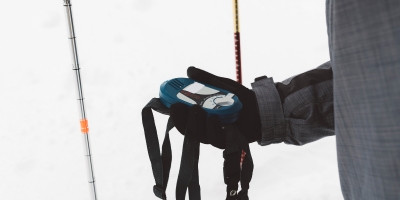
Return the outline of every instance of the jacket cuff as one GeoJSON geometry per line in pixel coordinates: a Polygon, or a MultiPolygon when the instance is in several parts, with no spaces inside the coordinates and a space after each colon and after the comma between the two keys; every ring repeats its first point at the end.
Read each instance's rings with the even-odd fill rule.
{"type": "Polygon", "coordinates": [[[273,79],[265,76],[263,77],[257,78],[255,82],[251,84],[257,100],[261,123],[261,134],[262,132],[261,140],[257,142],[262,146],[267,145],[273,143],[280,143],[285,139],[288,126],[284,118],[284,114],[279,94],[274,83],[273,79]]]}

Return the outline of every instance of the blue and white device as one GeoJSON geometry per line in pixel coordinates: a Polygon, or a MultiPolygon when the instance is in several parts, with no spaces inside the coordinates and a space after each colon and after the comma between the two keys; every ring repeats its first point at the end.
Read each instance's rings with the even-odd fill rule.
{"type": "Polygon", "coordinates": [[[239,100],[237,96],[230,92],[210,85],[197,82],[192,79],[186,78],[174,78],[176,79],[168,80],[161,84],[160,89],[160,100],[165,106],[169,108],[173,104],[179,102],[191,106],[196,104],[201,106],[208,114],[208,116],[214,115],[218,116],[222,124],[226,124],[235,122],[239,117],[240,111],[242,108],[242,104],[239,100]]]}

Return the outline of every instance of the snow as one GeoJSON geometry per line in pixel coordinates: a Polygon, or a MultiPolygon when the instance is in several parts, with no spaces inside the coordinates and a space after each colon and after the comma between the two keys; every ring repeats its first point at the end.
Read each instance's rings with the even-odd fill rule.
{"type": "MultiPolygon", "coordinates": [[[[79,56],[90,131],[95,173],[100,200],[157,199],[152,193],[154,182],[146,149],[141,118],[141,109],[153,97],[157,97],[159,86],[164,80],[176,77],[185,77],[187,67],[195,66],[219,75],[233,79],[235,75],[232,8],[231,1],[143,0],[85,1],[72,0],[79,56]]],[[[0,45],[2,70],[0,74],[1,101],[0,106],[0,200],[38,199],[43,200],[89,200],[86,168],[83,155],[82,137],[79,131],[79,119],[64,12],[62,1],[47,0],[33,1],[4,1],[0,9],[1,41],[0,45]]],[[[271,76],[278,81],[313,68],[329,60],[324,1],[314,0],[281,0],[277,1],[248,0],[240,2],[243,78],[244,85],[249,87],[254,78],[263,75],[271,76]]],[[[301,147],[281,144],[261,147],[256,144],[251,145],[255,168],[249,194],[251,199],[298,200],[343,200],[340,189],[336,156],[335,137],[329,137],[301,147]]],[[[225,199],[225,192],[222,173],[222,151],[207,145],[201,145],[200,166],[200,181],[203,199],[225,199]]],[[[173,157],[172,169],[167,195],[174,200],[183,136],[174,129],[171,133],[173,157]]],[[[155,113],[159,136],[162,141],[167,117],[155,113]]]]}

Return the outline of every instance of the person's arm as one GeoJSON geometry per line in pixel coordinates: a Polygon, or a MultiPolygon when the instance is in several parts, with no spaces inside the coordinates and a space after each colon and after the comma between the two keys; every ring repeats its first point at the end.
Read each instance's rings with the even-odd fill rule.
{"type": "Polygon", "coordinates": [[[261,124],[261,140],[258,141],[260,145],[266,145],[283,142],[295,145],[303,145],[321,139],[322,137],[334,135],[334,116],[333,93],[333,85],[332,81],[333,77],[330,61],[315,69],[290,78],[280,83],[274,83],[272,78],[262,77],[258,78],[252,85],[254,91],[256,95],[261,124]]]}
{"type": "MultiPolygon", "coordinates": [[[[228,78],[220,77],[200,69],[193,67],[188,68],[188,77],[202,83],[208,84],[231,92],[237,96],[243,105],[239,118],[235,123],[241,133],[246,138],[246,142],[251,143],[257,141],[262,145],[284,142],[288,144],[301,145],[314,141],[326,136],[334,135],[333,100],[332,75],[331,64],[328,62],[315,69],[304,73],[291,78],[281,83],[274,83],[273,79],[265,76],[256,79],[252,86],[253,90],[248,89],[239,83],[228,78]]],[[[188,107],[182,104],[178,103],[171,106],[170,115],[176,127],[180,133],[184,134],[187,127],[195,126],[199,133],[199,138],[201,143],[210,144],[221,149],[225,149],[225,133],[222,125],[217,116],[212,116],[208,118],[206,113],[201,107],[197,106],[188,107]]]]}

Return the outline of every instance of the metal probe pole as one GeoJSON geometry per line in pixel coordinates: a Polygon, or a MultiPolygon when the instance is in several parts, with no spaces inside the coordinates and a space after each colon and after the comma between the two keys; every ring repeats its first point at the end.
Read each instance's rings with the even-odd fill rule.
{"type": "Polygon", "coordinates": [[[241,55],[240,36],[239,15],[238,0],[233,0],[233,8],[234,26],[234,33],[235,49],[236,67],[236,76],[237,82],[242,83],[242,76],[241,59],[241,55]]]}
{"type": "Polygon", "coordinates": [[[71,47],[72,62],[73,72],[75,73],[76,77],[77,91],[77,95],[80,113],[80,119],[81,131],[83,136],[84,144],[84,153],[86,160],[88,172],[88,178],[90,190],[91,200],[97,200],[97,198],[93,168],[89,139],[89,132],[88,123],[85,110],[81,79],[80,70],[78,59],[78,56],[76,44],[76,40],[74,27],[70,0],[64,0],[64,5],[66,12],[69,38],[71,47]]]}
{"type": "MultiPolygon", "coordinates": [[[[236,68],[236,81],[241,84],[242,84],[242,77],[241,58],[241,53],[240,38],[240,34],[239,15],[239,9],[238,0],[233,0],[233,7],[234,27],[234,34],[235,48],[236,68]]],[[[240,163],[240,167],[242,167],[242,164],[246,154],[242,149],[241,161],[240,163]]]]}

